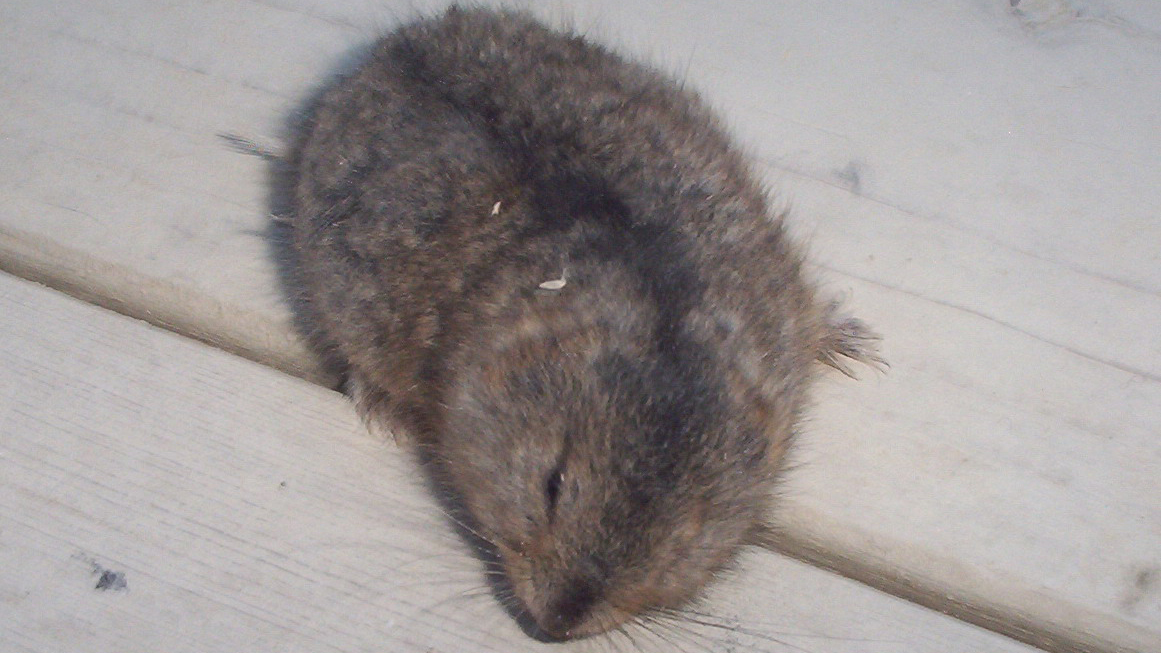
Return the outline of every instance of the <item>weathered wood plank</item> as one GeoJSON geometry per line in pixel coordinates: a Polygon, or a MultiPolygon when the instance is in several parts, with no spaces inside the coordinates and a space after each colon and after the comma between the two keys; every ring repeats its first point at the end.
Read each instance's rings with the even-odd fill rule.
{"type": "MultiPolygon", "coordinates": [[[[7,651],[115,650],[120,651],[529,651],[544,648],[523,635],[483,587],[481,568],[444,521],[404,452],[365,433],[341,397],[313,385],[6,275],[0,275],[0,563],[0,647],[7,651]]],[[[712,627],[689,621],[611,642],[640,651],[727,650],[870,652],[1029,651],[1026,646],[793,560],[755,551],[700,609],[712,627]]],[[[609,640],[568,645],[564,650],[609,650],[609,640]]]]}

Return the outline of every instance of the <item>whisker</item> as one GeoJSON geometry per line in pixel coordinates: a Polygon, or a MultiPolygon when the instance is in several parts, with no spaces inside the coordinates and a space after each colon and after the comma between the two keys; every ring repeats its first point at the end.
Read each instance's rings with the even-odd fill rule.
{"type": "MultiPolygon", "coordinates": [[[[674,610],[674,616],[694,624],[730,632],[740,633],[752,638],[773,643],[805,653],[812,653],[809,649],[803,648],[769,633],[764,632],[745,627],[735,621],[728,622],[724,620],[714,621],[720,619],[711,615],[693,616],[698,613],[684,613],[674,610]]],[[[777,635],[794,637],[794,633],[779,633],[777,635]]]]}

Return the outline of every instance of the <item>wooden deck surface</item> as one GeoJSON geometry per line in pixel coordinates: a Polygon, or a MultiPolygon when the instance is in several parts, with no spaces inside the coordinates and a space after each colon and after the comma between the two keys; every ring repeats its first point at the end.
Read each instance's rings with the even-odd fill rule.
{"type": "MultiPolygon", "coordinates": [[[[1161,652],[1161,112],[1161,5],[1146,0],[778,3],[696,0],[671,3],[574,1],[537,4],[539,10],[686,76],[726,117],[809,245],[820,276],[883,334],[890,372],[854,383],[829,376],[820,389],[781,508],[794,555],[1048,649],[1161,652]]],[[[0,13],[0,268],[264,364],[255,365],[6,277],[0,314],[0,562],[0,643],[15,650],[472,650],[533,650],[488,597],[454,598],[479,586],[474,568],[414,481],[401,454],[363,434],[343,400],[281,373],[320,378],[294,333],[267,239],[267,170],[262,160],[230,151],[218,134],[234,133],[280,149],[284,121],[330,70],[385,28],[437,2],[8,0],[0,13]],[[92,591],[106,570],[125,574],[127,590],[92,591]]],[[[688,648],[833,651],[1003,651],[1021,646],[786,558],[755,553],[738,579],[721,584],[706,610],[735,627],[689,635],[688,648]]]]}
{"type": "Polygon", "coordinates": [[[740,650],[864,653],[1030,651],[1024,645],[782,556],[754,551],[734,576],[724,580],[690,620],[624,637],[550,648],[523,635],[486,590],[480,565],[448,526],[405,454],[393,444],[369,437],[343,397],[295,378],[0,273],[0,353],[3,438],[0,448],[0,651],[97,651],[188,652],[285,651],[513,652],[554,649],[663,651],[740,650]]]}

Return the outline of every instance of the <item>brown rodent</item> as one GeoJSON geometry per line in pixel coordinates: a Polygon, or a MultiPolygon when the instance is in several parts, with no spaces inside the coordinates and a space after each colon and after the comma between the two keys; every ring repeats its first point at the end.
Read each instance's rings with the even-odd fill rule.
{"type": "Polygon", "coordinates": [[[549,639],[575,638],[613,629],[642,613],[685,605],[765,527],[772,489],[819,361],[842,368],[839,357],[873,361],[872,336],[855,320],[841,317],[804,277],[802,255],[785,234],[746,162],[698,96],[652,69],[625,60],[579,36],[551,30],[522,13],[453,8],[438,17],[407,24],[380,40],[363,63],[320,96],[293,156],[293,248],[316,342],[346,365],[358,399],[369,418],[416,442],[477,533],[493,547],[519,605],[549,639]]]}

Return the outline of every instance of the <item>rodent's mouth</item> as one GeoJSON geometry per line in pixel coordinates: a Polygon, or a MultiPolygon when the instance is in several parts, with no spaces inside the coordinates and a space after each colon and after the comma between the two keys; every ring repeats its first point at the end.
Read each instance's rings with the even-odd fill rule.
{"type": "Polygon", "coordinates": [[[561,642],[600,635],[614,629],[631,620],[633,615],[622,613],[618,616],[619,611],[614,610],[607,604],[603,603],[579,616],[572,614],[568,608],[553,608],[539,614],[529,611],[529,615],[536,626],[542,638],[548,641],[561,642]]]}
{"type": "Polygon", "coordinates": [[[504,566],[513,594],[519,603],[526,632],[534,638],[546,641],[564,641],[587,638],[615,630],[632,621],[652,604],[645,598],[649,593],[635,593],[625,596],[607,587],[606,583],[587,580],[582,576],[554,573],[539,575],[532,572],[533,561],[526,558],[516,557],[512,565],[505,559],[504,566]]]}
{"type": "Polygon", "coordinates": [[[535,562],[526,557],[515,555],[510,558],[505,556],[503,565],[513,593],[518,600],[529,626],[535,626],[529,634],[538,639],[557,642],[579,639],[602,634],[631,621],[636,615],[635,611],[622,608],[610,600],[607,585],[578,575],[571,576],[559,572],[537,573],[533,571],[535,562]]]}

